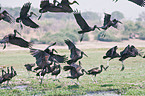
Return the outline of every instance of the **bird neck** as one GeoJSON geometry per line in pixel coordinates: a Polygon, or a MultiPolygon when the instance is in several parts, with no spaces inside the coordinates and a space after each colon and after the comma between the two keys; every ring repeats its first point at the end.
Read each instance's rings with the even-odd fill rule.
{"type": "Polygon", "coordinates": [[[9,75],[9,67],[7,67],[7,71],[9,75]]]}
{"type": "Polygon", "coordinates": [[[103,69],[103,66],[99,67],[101,68],[101,73],[103,69]]]}
{"type": "Polygon", "coordinates": [[[95,26],[91,29],[94,31],[96,27],[96,25],[93,25],[95,26]]]}

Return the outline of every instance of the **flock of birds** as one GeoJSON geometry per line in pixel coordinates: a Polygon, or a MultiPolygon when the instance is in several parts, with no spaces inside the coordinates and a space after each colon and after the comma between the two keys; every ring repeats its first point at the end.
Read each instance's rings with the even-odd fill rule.
{"type": "MultiPolygon", "coordinates": [[[[0,43],[4,44],[3,50],[4,48],[5,50],[7,42],[8,43],[13,44],[22,47],[31,49],[30,50],[30,52],[32,56],[36,58],[36,62],[37,66],[33,70],[31,69],[35,66],[35,62],[34,64],[26,64],[24,65],[28,71],[36,72],[36,76],[40,76],[41,81],[40,84],[42,84],[43,79],[45,75],[50,73],[55,76],[58,81],[60,82],[57,78],[61,71],[61,67],[60,63],[67,63],[68,65],[63,67],[64,72],[65,71],[70,71],[70,76],[66,77],[68,78],[75,79],[79,80],[79,77],[84,75],[85,72],[88,75],[93,75],[95,76],[103,71],[103,69],[106,70],[109,66],[109,62],[111,59],[119,57],[119,61],[122,61],[122,71],[124,70],[124,66],[123,61],[129,57],[135,57],[138,55],[144,58],[145,58],[139,51],[139,50],[135,48],[135,46],[131,45],[133,46],[128,45],[124,50],[120,52],[120,56],[116,51],[118,46],[116,46],[112,48],[107,51],[106,56],[103,57],[103,59],[110,58],[107,64],[107,67],[104,67],[104,65],[100,65],[100,70],[99,67],[93,68],[87,71],[81,67],[81,63],[80,59],[84,58],[82,57],[84,56],[88,57],[87,54],[82,51],[75,46],[72,41],[68,39],[63,41],[68,45],[68,49],[70,50],[70,60],[67,59],[69,58],[65,56],[67,55],[59,55],[57,51],[54,49],[50,49],[50,47],[55,45],[57,43],[55,42],[48,46],[45,50],[41,50],[32,48],[32,43],[27,41],[22,38],[17,36],[17,34],[21,36],[21,34],[16,30],[14,30],[14,34],[9,34],[5,36],[4,36],[2,40],[0,40],[0,43]],[[76,63],[79,62],[79,64],[76,63]]],[[[43,13],[48,12],[58,12],[73,13],[77,23],[80,26],[81,30],[77,32],[82,35],[80,41],[84,40],[83,39],[84,34],[88,32],[93,31],[97,28],[99,30],[101,29],[106,30],[110,27],[113,26],[111,27],[117,28],[117,24],[119,23],[123,23],[116,19],[111,20],[111,15],[106,13],[105,13],[103,26],[99,27],[96,24],[92,27],[90,27],[78,11],[73,11],[73,10],[70,6],[70,5],[75,3],[79,5],[80,4],[76,1],[70,2],[67,0],[63,0],[60,2],[56,1],[58,0],[53,0],[53,3],[50,3],[49,0],[42,0],[40,6],[39,14],[40,12],[41,14],[38,18],[38,20],[40,19],[43,13]]],[[[16,19],[12,16],[5,10],[1,13],[0,14],[0,20],[3,20],[9,23],[14,23],[15,21],[20,24],[20,28],[23,29],[23,25],[33,28],[39,28],[40,26],[33,21],[30,17],[33,15],[37,16],[36,14],[32,12],[28,13],[31,7],[31,3],[29,2],[24,4],[20,11],[20,16],[16,19]]],[[[11,74],[9,71],[9,67],[7,67],[7,72],[4,70],[2,70],[2,76],[0,76],[0,84],[6,81],[7,81],[7,84],[13,77],[17,75],[16,71],[14,69],[12,65],[11,68],[11,74]]],[[[140,6],[144,6],[144,0],[127,0],[133,2],[140,6]]],[[[112,0],[116,2],[119,0],[112,0]]],[[[96,80],[92,80],[95,81],[96,83],[96,80]]],[[[1,6],[0,9],[1,11],[1,6]]]]}

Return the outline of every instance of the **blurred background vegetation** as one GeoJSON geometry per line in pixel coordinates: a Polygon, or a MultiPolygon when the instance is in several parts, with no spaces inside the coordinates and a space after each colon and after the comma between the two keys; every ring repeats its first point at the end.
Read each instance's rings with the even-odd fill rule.
{"type": "MultiPolygon", "coordinates": [[[[81,36],[77,31],[81,30],[77,24],[75,19],[73,15],[73,13],[52,13],[48,12],[43,14],[41,19],[37,21],[38,17],[33,16],[31,17],[39,26],[40,24],[40,28],[36,29],[34,29],[27,27],[25,27],[25,25],[23,30],[20,30],[20,26],[18,23],[12,24],[11,25],[6,22],[1,21],[0,26],[0,39],[2,39],[6,34],[13,33],[13,29],[17,29],[22,34],[23,38],[36,44],[49,44],[53,42],[57,42],[57,45],[64,45],[64,39],[71,39],[74,43],[79,41],[81,36]]],[[[136,39],[138,39],[145,40],[145,31],[144,33],[145,27],[145,12],[143,12],[135,19],[137,20],[127,20],[123,14],[124,13],[122,13],[118,11],[115,11],[110,14],[112,15],[111,19],[113,19],[115,18],[121,21],[124,24],[119,24],[118,29],[112,28],[112,27],[105,31],[104,30],[98,31],[97,29],[93,32],[94,31],[85,34],[84,41],[93,41],[98,40],[108,42],[119,42],[123,40],[136,39]]],[[[89,12],[82,12],[82,15],[85,19],[89,25],[93,27],[93,25],[102,26],[103,24],[104,14],[97,13],[88,11],[89,12]]],[[[2,10],[6,10],[15,18],[19,17],[20,9],[20,7],[10,8],[6,7],[2,7],[2,10]]],[[[39,9],[35,8],[32,7],[30,10],[37,14],[39,17],[39,9]]]]}

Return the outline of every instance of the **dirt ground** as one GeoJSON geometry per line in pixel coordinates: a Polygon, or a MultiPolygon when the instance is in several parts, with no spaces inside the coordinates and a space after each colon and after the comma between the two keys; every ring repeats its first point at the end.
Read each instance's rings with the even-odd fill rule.
{"type": "MultiPolygon", "coordinates": [[[[130,40],[119,42],[106,42],[98,41],[86,42],[82,41],[84,42],[79,42],[76,44],[77,48],[83,49],[98,48],[110,48],[114,46],[118,46],[118,48],[123,48],[127,46],[128,44],[130,45],[134,45],[136,47],[145,47],[145,40],[131,39],[130,40]]],[[[5,51],[12,50],[30,50],[27,48],[21,48],[21,47],[10,44],[6,47],[5,51]]],[[[38,49],[42,49],[42,50],[46,48],[48,45],[49,44],[33,44],[33,46],[31,47],[38,49]]],[[[50,48],[61,49],[66,49],[68,48],[66,44],[65,46],[53,46],[50,48]]],[[[1,43],[0,50],[1,51],[3,51],[3,47],[1,43]]]]}

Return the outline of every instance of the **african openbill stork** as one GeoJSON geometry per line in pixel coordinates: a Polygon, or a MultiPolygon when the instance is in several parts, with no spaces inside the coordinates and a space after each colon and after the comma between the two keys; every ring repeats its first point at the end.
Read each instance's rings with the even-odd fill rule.
{"type": "Polygon", "coordinates": [[[59,65],[56,67],[55,68],[51,73],[52,77],[54,74],[55,77],[55,81],[56,79],[59,83],[60,82],[57,77],[60,73],[61,71],[61,66],[59,65]]]}
{"type": "Polygon", "coordinates": [[[53,4],[48,1],[50,0],[43,0],[42,2],[41,0],[40,6],[41,10],[40,8],[39,13],[41,13],[41,14],[38,19],[38,21],[41,17],[43,12],[44,13],[49,11],[50,12],[60,12],[69,13],[73,12],[72,8],[68,5],[67,6],[63,6],[63,7],[58,4],[60,3],[59,2],[55,0],[55,2],[57,2],[58,3],[56,7],[55,3],[53,4]]]}
{"type": "Polygon", "coordinates": [[[27,64],[23,65],[25,66],[29,76],[30,76],[30,73],[28,72],[32,71],[32,67],[36,66],[35,65],[35,63],[31,63],[33,64],[27,64]]]}
{"type": "Polygon", "coordinates": [[[109,61],[115,58],[120,57],[122,57],[115,51],[118,49],[117,46],[113,46],[115,47],[111,48],[107,51],[105,56],[103,56],[103,59],[110,58],[107,62],[107,66],[109,67],[109,61]]]}
{"type": "Polygon", "coordinates": [[[3,82],[7,81],[7,86],[9,82],[14,76],[18,75],[17,74],[15,70],[14,69],[12,65],[11,67],[11,73],[9,72],[9,67],[7,67],[7,70],[8,72],[3,75],[3,82]]]}
{"type": "Polygon", "coordinates": [[[82,14],[78,12],[74,12],[74,16],[78,25],[79,25],[82,30],[77,32],[80,34],[82,34],[82,36],[80,40],[81,42],[83,39],[84,33],[88,32],[93,31],[97,28],[99,30],[100,30],[97,26],[97,25],[92,26],[94,27],[90,27],[81,15],[82,14]]]}
{"type": "Polygon", "coordinates": [[[4,45],[3,49],[7,48],[6,47],[6,43],[8,43],[22,47],[26,48],[30,48],[32,44],[31,43],[26,41],[20,37],[16,37],[16,33],[18,33],[20,36],[20,33],[16,30],[14,30],[14,34],[9,34],[5,36],[4,37],[0,42],[0,43],[4,43],[4,45]]]}
{"type": "Polygon", "coordinates": [[[97,82],[96,79],[96,75],[101,73],[103,71],[103,67],[105,71],[107,68],[106,68],[102,65],[100,65],[100,70],[99,67],[96,67],[89,70],[88,71],[84,70],[84,72],[88,75],[94,75],[95,76],[95,80],[91,79],[95,82],[97,82]]]}
{"type": "Polygon", "coordinates": [[[120,52],[121,58],[118,60],[122,62],[122,66],[121,71],[123,71],[125,67],[124,64],[124,60],[130,57],[136,57],[137,55],[142,57],[142,56],[138,49],[135,48],[135,46],[131,45],[132,46],[128,45],[127,48],[126,46],[124,50],[120,52]]]}
{"type": "Polygon", "coordinates": [[[111,20],[111,15],[106,13],[103,14],[105,14],[103,26],[102,27],[98,27],[103,29],[106,30],[110,27],[113,26],[111,27],[117,28],[117,24],[120,23],[122,24],[123,23],[116,19],[111,20]]]}
{"type": "Polygon", "coordinates": [[[70,75],[72,76],[68,76],[65,78],[76,79],[77,79],[78,83],[74,83],[78,85],[79,85],[79,77],[84,75],[84,71],[86,70],[82,69],[80,69],[78,65],[78,67],[76,67],[69,65],[70,66],[65,66],[64,65],[63,70],[66,71],[70,70],[70,75]],[[79,71],[81,70],[81,72],[79,71]]]}
{"type": "Polygon", "coordinates": [[[29,9],[30,11],[31,4],[30,2],[26,3],[25,3],[21,9],[20,14],[20,18],[19,16],[16,20],[17,23],[20,23],[21,29],[24,27],[22,26],[21,22],[26,26],[28,26],[32,28],[39,28],[39,25],[38,25],[29,18],[33,15],[37,16],[35,13],[31,12],[30,13],[30,15],[28,15],[29,9]]]}
{"type": "MultiPolygon", "coordinates": [[[[11,24],[12,23],[16,22],[15,21],[14,17],[13,17],[5,10],[1,13],[0,14],[0,20],[3,20],[11,24]]],[[[0,9],[1,11],[1,6],[0,9]]]]}
{"type": "Polygon", "coordinates": [[[77,48],[76,47],[73,43],[74,42],[72,42],[68,39],[66,40],[65,41],[66,45],[67,44],[70,51],[71,52],[70,57],[71,59],[67,61],[68,64],[75,63],[76,62],[83,57],[84,54],[87,58],[88,57],[84,52],[77,48]]]}
{"type": "MultiPolygon", "coordinates": [[[[145,3],[145,1],[143,0],[127,0],[130,1],[142,7],[144,7],[145,3]]],[[[116,2],[119,0],[112,0],[116,2]]]]}
{"type": "Polygon", "coordinates": [[[54,62],[58,63],[62,63],[66,62],[67,58],[65,55],[63,55],[55,54],[54,51],[57,52],[55,49],[52,49],[52,50],[48,48],[56,44],[56,42],[54,43],[49,46],[44,50],[42,50],[30,48],[30,51],[31,55],[34,55],[32,56],[36,58],[36,63],[38,67],[37,69],[35,68],[34,70],[43,69],[44,66],[49,65],[50,65],[54,62]]]}

